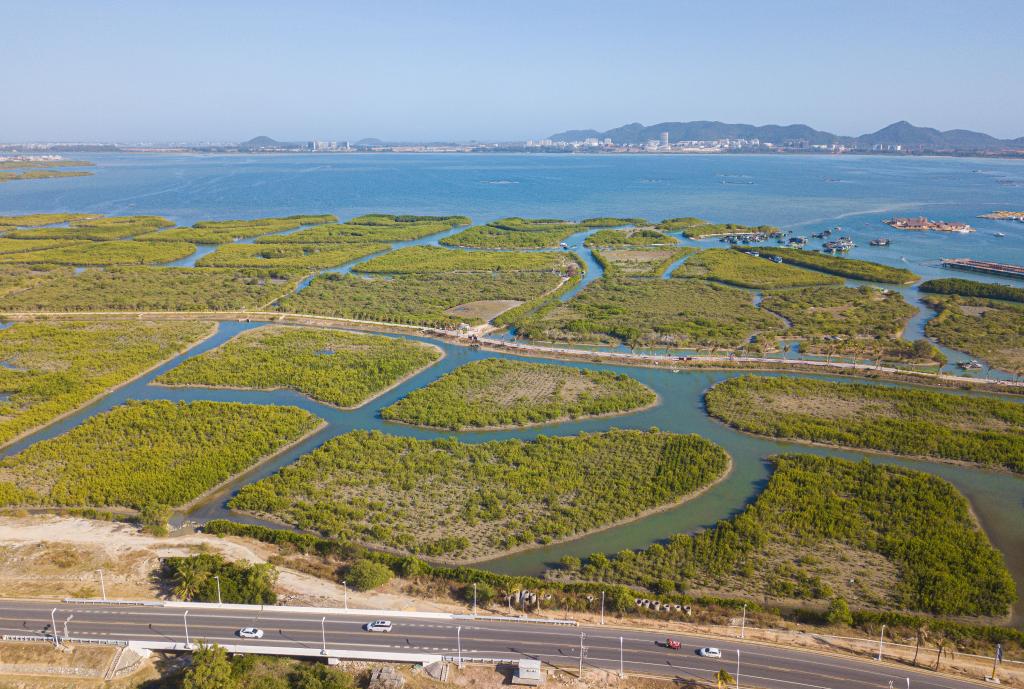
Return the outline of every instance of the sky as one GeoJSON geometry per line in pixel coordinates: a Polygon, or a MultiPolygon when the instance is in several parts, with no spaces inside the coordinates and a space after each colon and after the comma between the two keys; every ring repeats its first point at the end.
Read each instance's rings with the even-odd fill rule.
{"type": "Polygon", "coordinates": [[[177,0],[170,2],[83,0],[0,0],[0,141],[116,141],[120,142],[239,141],[261,134],[284,140],[381,138],[390,141],[510,141],[544,137],[569,128],[609,129],[626,123],[701,120],[766,124],[803,123],[838,134],[859,135],[903,119],[922,126],[971,129],[1006,138],[1024,136],[1024,53],[1024,3],[1019,0],[715,0],[575,0],[455,1],[177,0]]]}

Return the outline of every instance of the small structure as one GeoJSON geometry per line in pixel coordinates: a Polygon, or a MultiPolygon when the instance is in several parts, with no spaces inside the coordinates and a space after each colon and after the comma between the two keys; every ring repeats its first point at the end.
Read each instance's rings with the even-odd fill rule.
{"type": "Polygon", "coordinates": [[[371,672],[369,684],[369,689],[402,689],[405,683],[405,680],[395,667],[388,666],[381,666],[383,667],[374,668],[371,672]]]}
{"type": "Polygon", "coordinates": [[[532,686],[539,686],[543,681],[543,676],[541,670],[541,661],[533,659],[520,659],[511,679],[512,684],[532,686]]]}

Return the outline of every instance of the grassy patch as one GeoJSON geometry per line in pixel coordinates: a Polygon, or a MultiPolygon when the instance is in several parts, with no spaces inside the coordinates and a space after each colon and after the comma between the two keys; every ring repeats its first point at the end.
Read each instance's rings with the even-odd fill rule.
{"type": "Polygon", "coordinates": [[[828,599],[844,592],[854,606],[893,607],[945,615],[1003,615],[1016,599],[1015,587],[1000,554],[973,521],[967,501],[948,481],[904,468],[807,455],[774,456],[775,470],[764,492],[742,514],[698,535],[677,534],[665,545],[655,545],[640,553],[624,552],[611,559],[599,554],[591,557],[581,572],[586,579],[645,585],[656,590],[713,590],[792,599],[828,599]],[[872,555],[893,573],[892,587],[875,589],[850,576],[855,566],[872,555]],[[823,553],[834,554],[832,562],[823,558],[823,553]]]}
{"type": "Polygon", "coordinates": [[[673,277],[697,277],[712,280],[733,286],[756,289],[775,289],[830,284],[841,284],[842,280],[837,277],[825,276],[812,272],[775,263],[765,258],[755,257],[745,253],[724,249],[710,249],[699,252],[674,271],[673,277]]]}
{"type": "Polygon", "coordinates": [[[835,286],[782,291],[766,294],[761,304],[763,308],[783,316],[792,324],[785,336],[802,338],[801,350],[818,354],[843,354],[872,359],[880,357],[899,360],[930,361],[939,356],[925,340],[918,344],[899,339],[899,334],[916,311],[898,292],[888,292],[865,286],[853,288],[835,286]]]}
{"type": "Polygon", "coordinates": [[[202,221],[196,223],[190,228],[177,228],[141,235],[139,239],[150,241],[184,241],[200,244],[218,244],[295,229],[307,225],[315,225],[338,221],[334,215],[295,215],[286,217],[272,218],[261,218],[249,220],[202,221]]]}
{"type": "Polygon", "coordinates": [[[957,278],[927,280],[918,287],[921,292],[948,295],[954,295],[1002,300],[1020,303],[1024,303],[1024,288],[1015,287],[1003,284],[986,283],[957,278]]]}
{"type": "Polygon", "coordinates": [[[83,171],[57,170],[29,170],[21,172],[0,171],[0,183],[12,181],[74,177],[91,176],[93,172],[83,171]]]}
{"type": "Polygon", "coordinates": [[[399,216],[379,214],[371,214],[357,217],[343,224],[327,224],[303,230],[285,237],[258,239],[257,243],[275,240],[288,243],[307,243],[314,244],[325,243],[382,242],[388,243],[414,240],[448,230],[461,225],[469,225],[470,219],[464,216],[399,216]]]}
{"type": "Polygon", "coordinates": [[[175,403],[164,401],[132,402],[92,418],[61,436],[36,443],[20,453],[0,461],[0,504],[49,504],[67,506],[112,506],[138,508],[153,504],[180,506],[314,429],[319,421],[314,415],[294,407],[208,402],[175,403]]]}
{"type": "Polygon", "coordinates": [[[649,224],[647,220],[640,218],[595,217],[597,218],[589,218],[579,221],[579,225],[586,227],[609,227],[632,226],[645,226],[649,224]]]}
{"type": "Polygon", "coordinates": [[[805,378],[745,376],[721,382],[706,394],[706,405],[710,414],[742,430],[762,435],[899,454],[968,462],[990,466],[1001,466],[1024,474],[1024,405],[992,398],[957,395],[916,389],[833,382],[805,378]]]}
{"type": "Polygon", "coordinates": [[[28,228],[79,221],[92,220],[101,216],[94,214],[70,213],[44,213],[42,214],[34,214],[10,216],[0,216],[0,228],[28,228]]]}
{"type": "Polygon", "coordinates": [[[552,306],[524,319],[519,326],[524,335],[536,340],[624,343],[630,346],[666,346],[688,348],[737,347],[745,343],[757,332],[781,330],[782,324],[778,318],[754,307],[749,294],[741,290],[704,281],[687,279],[655,280],[620,278],[607,275],[586,287],[567,303],[552,306]]]}
{"type": "Polygon", "coordinates": [[[792,248],[757,247],[757,251],[764,256],[778,256],[786,263],[846,278],[891,284],[908,284],[918,280],[919,276],[906,269],[892,267],[872,262],[792,248]]]}
{"type": "Polygon", "coordinates": [[[161,322],[132,321],[122,322],[17,323],[0,332],[0,390],[8,396],[0,404],[0,442],[5,442],[28,430],[47,423],[112,387],[123,383],[172,355],[211,332],[211,324],[192,321],[161,322]]]}
{"type": "Polygon", "coordinates": [[[165,263],[188,257],[195,252],[195,246],[185,242],[97,241],[69,242],[64,245],[30,251],[0,255],[0,262],[17,263],[99,266],[122,265],[137,265],[165,263]]]}
{"type": "Polygon", "coordinates": [[[230,504],[232,508],[275,516],[293,525],[331,535],[429,555],[488,556],[519,545],[529,545],[584,532],[671,502],[711,482],[725,471],[728,461],[724,450],[698,436],[656,432],[622,431],[557,438],[541,437],[531,442],[509,440],[467,445],[454,440],[422,441],[359,431],[335,438],[271,478],[243,488],[230,504]]]}
{"type": "Polygon", "coordinates": [[[484,226],[476,226],[444,239],[441,244],[473,248],[553,248],[569,236],[580,230],[582,226],[564,221],[551,219],[526,219],[514,217],[493,222],[484,226]]]}
{"type": "Polygon", "coordinates": [[[424,388],[413,391],[408,396],[381,412],[381,417],[415,425],[456,430],[505,426],[522,426],[565,419],[629,411],[654,403],[656,397],[652,391],[627,375],[560,366],[499,359],[487,359],[462,366],[424,388]]]}
{"type": "Polygon", "coordinates": [[[564,274],[574,262],[564,253],[544,252],[468,251],[426,246],[414,246],[400,249],[372,259],[355,267],[356,272],[391,274],[460,272],[527,271],[554,271],[564,274]]]}
{"type": "Polygon", "coordinates": [[[598,231],[586,238],[584,244],[589,247],[635,247],[669,245],[674,245],[678,243],[677,239],[664,234],[656,230],[648,229],[614,230],[607,229],[598,231]]]}
{"type": "Polygon", "coordinates": [[[169,385],[195,385],[236,388],[268,389],[287,388],[306,394],[314,399],[341,407],[357,406],[409,374],[436,361],[441,356],[435,348],[402,339],[321,329],[270,326],[244,332],[222,346],[186,361],[161,376],[156,382],[169,385]]]}
{"type": "Polygon", "coordinates": [[[925,298],[926,303],[940,313],[925,325],[925,333],[947,346],[983,359],[993,366],[1019,375],[1024,375],[1024,305],[1000,300],[953,296],[947,297],[930,296],[925,298]]]}
{"type": "Polygon", "coordinates": [[[680,231],[689,238],[696,239],[712,236],[731,234],[773,234],[779,231],[777,227],[765,225],[759,226],[748,226],[731,223],[713,223],[696,217],[678,217],[664,220],[654,227],[659,230],[675,232],[680,231]]]}
{"type": "Polygon", "coordinates": [[[279,243],[280,244],[229,244],[219,247],[216,251],[201,258],[196,265],[200,267],[240,267],[312,270],[335,267],[356,259],[369,255],[387,248],[386,244],[361,243],[316,245],[279,243]]]}
{"type": "Polygon", "coordinates": [[[290,289],[300,277],[300,273],[275,270],[130,267],[90,269],[75,275],[70,269],[48,269],[29,272],[24,266],[1,266],[0,271],[0,285],[9,279],[14,285],[7,293],[0,287],[0,310],[16,312],[25,311],[207,311],[253,309],[265,305],[290,289]],[[21,268],[21,273],[8,272],[21,268]]]}
{"type": "Polygon", "coordinates": [[[11,239],[4,237],[0,237],[0,254],[10,254],[35,251],[46,249],[62,247],[74,245],[81,246],[86,242],[76,242],[75,240],[25,239],[11,239]]]}
{"type": "Polygon", "coordinates": [[[661,277],[673,262],[697,250],[692,247],[673,247],[669,248],[645,247],[631,248],[627,247],[619,249],[604,249],[594,252],[595,259],[602,265],[606,273],[612,272],[623,276],[634,277],[661,277]]]}
{"type": "Polygon", "coordinates": [[[173,226],[173,222],[158,216],[115,216],[113,217],[86,217],[82,219],[72,219],[67,227],[45,227],[38,229],[17,230],[6,233],[6,237],[24,239],[63,239],[105,241],[130,238],[152,232],[159,229],[173,226]]]}
{"type": "Polygon", "coordinates": [[[561,280],[554,273],[499,272],[491,274],[470,273],[414,274],[368,279],[351,275],[327,274],[316,277],[307,288],[296,294],[289,294],[280,300],[277,310],[289,313],[311,314],[438,327],[453,327],[462,322],[477,323],[474,319],[453,316],[445,312],[459,305],[480,301],[501,300],[530,301],[555,288],[561,280]]]}

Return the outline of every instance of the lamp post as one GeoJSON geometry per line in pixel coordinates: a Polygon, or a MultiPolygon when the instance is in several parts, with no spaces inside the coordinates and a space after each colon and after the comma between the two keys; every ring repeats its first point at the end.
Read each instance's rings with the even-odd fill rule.
{"type": "Polygon", "coordinates": [[[322,633],[322,655],[327,655],[326,639],[325,626],[326,617],[322,617],[321,623],[322,633]]]}
{"type": "Polygon", "coordinates": [[[74,615],[73,614],[68,616],[65,620],[63,624],[63,631],[65,639],[69,638],[68,623],[73,619],[74,615]]]}
{"type": "Polygon", "coordinates": [[[624,637],[620,636],[620,665],[619,674],[620,678],[624,678],[623,655],[623,638],[624,637]]]}
{"type": "Polygon", "coordinates": [[[191,646],[189,638],[187,622],[187,617],[190,611],[186,611],[183,616],[184,622],[185,644],[186,648],[190,648],[191,646]]]}
{"type": "Polygon", "coordinates": [[[215,578],[217,586],[217,590],[218,606],[222,605],[221,589],[221,585],[219,575],[214,575],[214,580],[215,578]]]}
{"type": "Polygon", "coordinates": [[[580,636],[579,659],[579,677],[582,678],[583,676],[583,665],[585,636],[586,636],[585,632],[581,632],[580,636]]]}
{"type": "Polygon", "coordinates": [[[348,611],[348,599],[347,580],[343,580],[344,596],[344,608],[348,611]]]}
{"type": "Polygon", "coordinates": [[[473,611],[474,617],[477,613],[477,584],[475,581],[473,584],[473,611]]]}
{"type": "Polygon", "coordinates": [[[740,689],[740,651],[741,650],[737,649],[737,655],[736,678],[736,689],[740,689]]]}
{"type": "Polygon", "coordinates": [[[882,623],[879,642],[879,646],[877,660],[880,661],[882,660],[883,652],[883,647],[884,633],[886,625],[882,623]]]}
{"type": "Polygon", "coordinates": [[[601,591],[601,599],[600,620],[600,624],[603,625],[605,624],[604,610],[605,608],[605,591],[601,591]]]}
{"type": "Polygon", "coordinates": [[[461,669],[463,666],[461,646],[461,626],[457,626],[457,637],[458,667],[461,669]]]}
{"type": "Polygon", "coordinates": [[[60,645],[57,629],[55,621],[55,617],[56,607],[51,612],[51,627],[53,635],[55,647],[60,645]]]}
{"type": "Polygon", "coordinates": [[[741,639],[745,638],[745,620],[747,605],[745,602],[743,605],[743,610],[741,624],[741,639]]]}
{"type": "Polygon", "coordinates": [[[101,589],[101,595],[104,602],[106,602],[107,598],[105,590],[105,586],[103,574],[103,569],[98,569],[99,576],[101,589]]]}

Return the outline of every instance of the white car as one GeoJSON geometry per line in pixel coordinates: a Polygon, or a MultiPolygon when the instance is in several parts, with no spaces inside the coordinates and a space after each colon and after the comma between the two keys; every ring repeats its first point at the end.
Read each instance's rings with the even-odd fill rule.
{"type": "Polygon", "coordinates": [[[386,633],[392,631],[392,625],[391,621],[385,620],[378,620],[367,623],[365,626],[366,631],[371,632],[379,632],[386,633]]]}
{"type": "Polygon", "coordinates": [[[252,627],[246,627],[238,630],[238,636],[245,639],[262,639],[264,635],[264,631],[260,629],[252,627]]]}
{"type": "Polygon", "coordinates": [[[704,647],[697,650],[699,656],[710,658],[721,658],[722,656],[720,649],[713,647],[704,647]]]}

